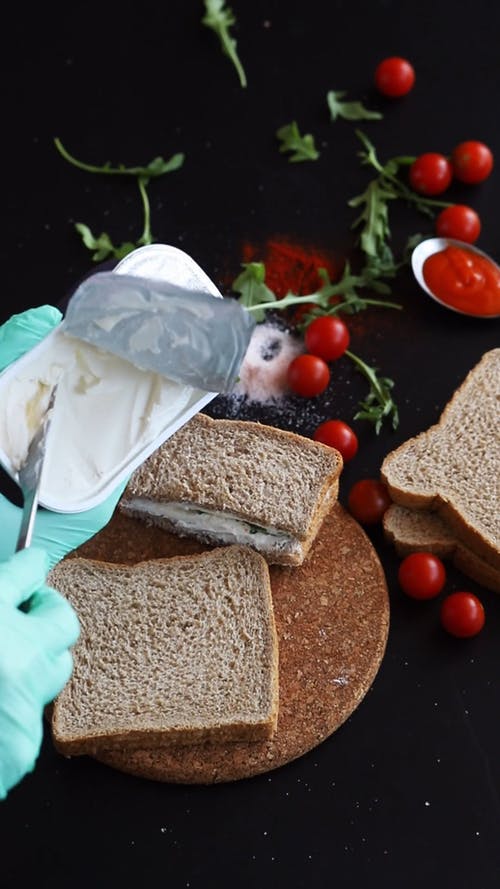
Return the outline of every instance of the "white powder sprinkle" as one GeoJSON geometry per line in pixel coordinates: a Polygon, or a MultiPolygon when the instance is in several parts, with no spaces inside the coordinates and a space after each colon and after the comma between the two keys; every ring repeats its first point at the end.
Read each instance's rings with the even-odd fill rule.
{"type": "Polygon", "coordinates": [[[246,396],[249,401],[265,402],[282,397],[287,389],[286,375],[289,364],[294,358],[304,350],[302,339],[289,332],[267,323],[255,326],[243,363],[240,369],[239,378],[233,389],[234,394],[246,396]]]}

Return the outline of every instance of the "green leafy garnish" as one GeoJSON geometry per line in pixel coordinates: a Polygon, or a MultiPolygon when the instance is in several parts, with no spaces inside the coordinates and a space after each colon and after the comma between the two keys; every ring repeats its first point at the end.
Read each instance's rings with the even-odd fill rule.
{"type": "Polygon", "coordinates": [[[185,158],[184,154],[180,153],[174,154],[169,160],[165,160],[160,156],[154,158],[150,163],[145,166],[137,166],[127,167],[121,163],[113,167],[109,161],[99,166],[85,163],[72,156],[63,145],[59,138],[55,137],[54,142],[58,151],[68,162],[84,171],[92,173],[110,175],[128,176],[136,178],[141,177],[147,179],[155,178],[177,169],[181,167],[185,158]]]}
{"type": "Polygon", "coordinates": [[[297,124],[294,120],[292,123],[283,126],[277,130],[276,135],[281,144],[279,149],[281,153],[290,152],[289,162],[297,162],[311,160],[315,160],[319,158],[319,152],[315,149],[314,138],[311,134],[301,135],[297,124]]]}
{"type": "Polygon", "coordinates": [[[222,50],[229,58],[233,64],[238,74],[239,80],[242,87],[246,87],[247,81],[245,72],[237,53],[236,48],[237,44],[235,39],[230,35],[229,30],[236,23],[236,19],[231,9],[225,6],[224,0],[204,0],[206,12],[202,20],[202,24],[213,30],[219,38],[222,50]]]}
{"type": "Polygon", "coordinates": [[[394,386],[394,381],[386,377],[378,377],[377,369],[368,365],[360,358],[349,350],[344,353],[353,361],[357,368],[369,382],[370,390],[366,399],[360,402],[361,409],[355,414],[354,419],[363,419],[373,423],[376,433],[380,431],[383,421],[387,418],[391,420],[393,429],[397,429],[399,422],[399,415],[397,406],[392,397],[391,391],[394,386]]]}
{"type": "MultiPolygon", "coordinates": [[[[349,264],[345,266],[342,278],[333,285],[324,267],[317,270],[322,283],[321,287],[311,294],[299,295],[289,292],[283,298],[277,298],[273,292],[265,283],[265,263],[252,262],[243,265],[244,270],[233,282],[232,289],[240,294],[239,302],[255,315],[257,321],[262,321],[267,311],[284,311],[292,306],[312,304],[311,310],[296,327],[301,332],[314,317],[341,313],[352,314],[374,306],[401,309],[399,304],[366,297],[358,292],[364,287],[386,292],[388,288],[384,282],[378,281],[373,269],[367,268],[358,275],[352,274],[349,264]],[[331,302],[334,296],[339,296],[338,302],[331,302]]],[[[377,376],[377,371],[348,349],[345,354],[365,376],[371,387],[366,399],[360,402],[360,409],[353,419],[363,419],[373,422],[377,435],[385,418],[392,420],[393,429],[397,428],[399,420],[397,407],[391,396],[390,391],[394,384],[392,380],[377,376]]]]}
{"type": "Polygon", "coordinates": [[[358,152],[362,164],[372,167],[378,175],[369,182],[364,192],[348,201],[348,205],[355,208],[361,208],[361,212],[352,224],[352,228],[360,228],[359,244],[365,256],[367,265],[376,273],[392,278],[403,263],[396,263],[389,243],[391,236],[389,221],[389,202],[396,199],[402,199],[411,204],[421,213],[431,218],[435,215],[434,208],[450,206],[450,203],[425,197],[415,192],[401,180],[401,171],[411,165],[416,158],[411,156],[399,156],[392,158],[383,165],[379,160],[374,145],[361,130],[356,130],[356,134],[363,144],[364,149],[358,152]]]}
{"type": "Polygon", "coordinates": [[[327,102],[330,112],[331,120],[334,121],[341,117],[347,120],[380,120],[384,116],[379,112],[368,109],[359,101],[342,101],[342,98],[346,95],[346,91],[334,91],[332,90],[327,93],[327,102]]]}
{"type": "Polygon", "coordinates": [[[311,304],[316,307],[304,320],[303,325],[296,325],[299,330],[313,318],[322,315],[332,315],[342,312],[353,314],[372,306],[401,309],[399,304],[361,296],[358,292],[358,288],[369,287],[374,290],[379,286],[379,292],[387,292],[386,286],[381,282],[377,282],[370,271],[356,275],[351,273],[349,264],[346,263],[342,277],[338,282],[332,284],[326,270],[322,268],[318,269],[318,274],[323,283],[318,290],[307,295],[299,295],[289,292],[283,298],[278,298],[265,284],[265,265],[261,263],[252,263],[242,266],[246,269],[233,283],[232,288],[241,294],[239,301],[251,312],[255,315],[256,319],[261,321],[267,311],[283,311],[293,306],[311,304]],[[331,304],[332,297],[341,296],[338,302],[331,304]]]}
{"type": "Polygon", "coordinates": [[[242,264],[244,271],[233,281],[232,288],[235,292],[240,293],[239,302],[248,309],[253,311],[256,321],[262,321],[265,315],[265,308],[258,309],[258,306],[276,299],[273,291],[269,289],[265,283],[265,266],[263,263],[251,262],[242,264]]]}
{"type": "Polygon", "coordinates": [[[184,164],[184,154],[180,153],[175,154],[168,160],[158,156],[145,166],[138,166],[126,167],[123,163],[113,167],[109,161],[99,166],[85,163],[72,156],[63,145],[60,139],[56,137],[54,141],[57,149],[64,159],[81,170],[95,174],[114,175],[129,177],[136,179],[140,194],[143,210],[143,230],[141,236],[134,242],[124,242],[118,246],[114,246],[108,234],[104,232],[97,237],[93,235],[89,227],[83,223],[76,223],[75,227],[81,236],[84,246],[93,251],[92,260],[98,262],[110,257],[118,259],[122,258],[137,247],[153,243],[153,237],[151,229],[150,206],[147,189],[150,179],[157,178],[169,172],[179,169],[184,164]]]}
{"type": "Polygon", "coordinates": [[[103,232],[97,237],[94,236],[89,227],[82,223],[76,223],[75,227],[81,236],[84,244],[88,249],[94,251],[92,258],[95,262],[99,262],[111,256],[117,259],[121,259],[133,250],[136,246],[131,242],[124,242],[118,246],[114,246],[108,234],[103,232]]]}
{"type": "Polygon", "coordinates": [[[248,523],[248,527],[250,535],[251,534],[267,534],[267,530],[263,527],[258,525],[248,523]]]}

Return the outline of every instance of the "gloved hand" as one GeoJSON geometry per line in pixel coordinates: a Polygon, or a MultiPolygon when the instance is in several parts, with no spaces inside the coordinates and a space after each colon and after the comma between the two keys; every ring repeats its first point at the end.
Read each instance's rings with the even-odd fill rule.
{"type": "MultiPolygon", "coordinates": [[[[126,480],[101,504],[85,512],[74,514],[55,513],[39,508],[36,520],[33,545],[43,547],[48,553],[51,567],[71,551],[86,541],[107,524],[126,485],[126,480]]],[[[58,324],[62,316],[57,308],[47,305],[12,316],[0,329],[0,371],[38,343],[58,324]]],[[[0,494],[0,527],[2,531],[0,541],[0,560],[9,558],[14,551],[21,520],[21,510],[0,494]]]]}
{"type": "Polygon", "coordinates": [[[72,607],[62,595],[45,585],[49,562],[47,554],[39,549],[31,547],[14,555],[7,561],[0,564],[0,800],[28,772],[33,770],[42,741],[44,708],[61,690],[71,674],[72,659],[69,647],[75,643],[79,634],[78,620],[72,607]],[[23,602],[27,602],[25,611],[18,608],[23,602]]]}

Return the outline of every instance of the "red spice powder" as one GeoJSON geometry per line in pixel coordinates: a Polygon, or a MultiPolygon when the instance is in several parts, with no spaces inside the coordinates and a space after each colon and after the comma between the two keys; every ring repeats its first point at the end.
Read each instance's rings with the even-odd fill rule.
{"type": "Polygon", "coordinates": [[[339,277],[342,264],[335,260],[332,255],[312,247],[307,247],[288,241],[284,238],[270,239],[263,248],[247,242],[243,246],[243,262],[264,262],[266,270],[265,284],[279,297],[283,297],[290,291],[300,295],[311,293],[318,289],[322,283],[318,273],[318,268],[326,268],[331,280],[335,280],[339,277]]]}
{"type": "MultiPolygon", "coordinates": [[[[305,246],[289,240],[283,235],[269,239],[264,245],[257,245],[246,241],[242,248],[242,263],[263,262],[266,270],[265,284],[279,297],[284,297],[289,291],[299,295],[306,295],[319,289],[323,283],[318,273],[318,269],[325,268],[332,282],[339,281],[345,265],[345,259],[331,251],[311,246],[305,246]]],[[[350,315],[347,322],[351,333],[357,338],[373,332],[372,317],[370,313],[359,313],[350,315]]],[[[294,324],[300,323],[304,315],[313,308],[313,304],[306,303],[290,309],[289,320],[294,324]]],[[[378,327],[393,323],[390,311],[378,314],[377,323],[378,327]]],[[[333,305],[341,300],[342,296],[333,296],[330,301],[333,305]]]]}

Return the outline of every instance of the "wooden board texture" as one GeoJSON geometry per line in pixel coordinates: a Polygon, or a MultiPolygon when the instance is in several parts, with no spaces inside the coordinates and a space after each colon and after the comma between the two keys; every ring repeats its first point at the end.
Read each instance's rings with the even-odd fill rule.
{"type": "MultiPolygon", "coordinates": [[[[324,522],[307,559],[301,567],[270,566],[271,582],[279,644],[280,676],[280,705],[277,731],[271,740],[261,742],[202,745],[129,751],[124,749],[102,750],[95,758],[106,765],[129,774],[163,782],[194,784],[208,784],[248,778],[277,768],[307,753],[331,735],[355,710],[374,681],[385,651],[389,626],[389,602],[385,576],[377,555],[365,532],[337,502],[324,522]]],[[[162,530],[149,527],[117,512],[107,527],[78,550],[75,555],[115,562],[130,563],[150,558],[199,552],[208,547],[191,540],[178,538],[162,530]]]]}

